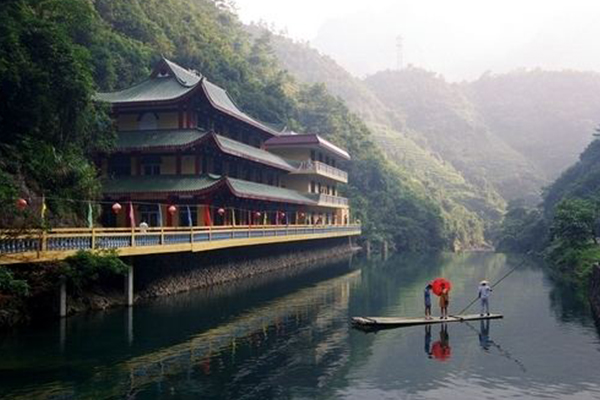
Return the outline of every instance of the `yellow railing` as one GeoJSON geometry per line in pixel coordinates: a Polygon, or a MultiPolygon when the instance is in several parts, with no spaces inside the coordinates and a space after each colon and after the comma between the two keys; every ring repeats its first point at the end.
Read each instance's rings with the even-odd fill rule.
{"type": "Polygon", "coordinates": [[[361,231],[360,225],[246,225],[244,226],[213,226],[144,228],[59,228],[46,231],[40,230],[32,230],[24,232],[0,231],[0,264],[43,261],[64,258],[80,250],[93,250],[114,249],[123,255],[134,255],[186,251],[197,251],[238,246],[273,243],[332,237],[359,235],[361,231]]]}

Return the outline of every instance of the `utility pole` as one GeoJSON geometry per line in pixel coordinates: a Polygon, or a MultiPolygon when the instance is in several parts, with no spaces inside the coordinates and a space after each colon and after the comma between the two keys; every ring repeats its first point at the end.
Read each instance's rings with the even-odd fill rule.
{"type": "Polygon", "coordinates": [[[403,41],[403,37],[399,34],[396,39],[397,57],[397,64],[396,69],[398,70],[402,70],[404,66],[404,53],[403,55],[404,50],[403,41]]]}

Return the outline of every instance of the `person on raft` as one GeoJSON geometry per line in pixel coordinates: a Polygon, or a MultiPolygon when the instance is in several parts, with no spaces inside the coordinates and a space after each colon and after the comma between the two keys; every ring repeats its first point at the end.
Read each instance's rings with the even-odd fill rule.
{"type": "Polygon", "coordinates": [[[441,285],[441,292],[439,297],[439,303],[441,311],[441,315],[440,319],[447,319],[448,315],[448,311],[447,310],[449,303],[449,290],[443,282],[441,285]]]}
{"type": "Polygon", "coordinates": [[[483,279],[480,283],[478,290],[478,297],[480,300],[481,309],[480,310],[480,316],[484,316],[484,310],[487,315],[490,316],[489,309],[489,298],[491,294],[492,290],[487,281],[483,279]]]}
{"type": "Polygon", "coordinates": [[[431,284],[427,284],[424,291],[424,295],[425,315],[425,319],[431,319],[431,296],[432,286],[431,284]]]}

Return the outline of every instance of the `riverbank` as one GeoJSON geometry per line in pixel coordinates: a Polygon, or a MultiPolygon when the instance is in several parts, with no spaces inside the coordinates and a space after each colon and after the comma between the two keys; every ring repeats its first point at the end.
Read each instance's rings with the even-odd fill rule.
{"type": "MultiPolygon", "coordinates": [[[[220,250],[198,253],[186,253],[125,258],[126,263],[132,265],[134,272],[134,301],[137,302],[182,292],[210,287],[259,275],[266,275],[283,271],[294,273],[318,268],[326,263],[347,257],[357,250],[346,238],[332,239],[286,244],[220,250]]],[[[19,278],[27,280],[32,288],[30,296],[20,298],[9,296],[0,296],[0,329],[35,323],[39,323],[56,318],[58,314],[59,299],[56,265],[46,264],[15,267],[11,268],[19,278]]],[[[122,276],[107,276],[78,291],[67,287],[67,314],[71,315],[79,313],[128,305],[122,276]]]]}

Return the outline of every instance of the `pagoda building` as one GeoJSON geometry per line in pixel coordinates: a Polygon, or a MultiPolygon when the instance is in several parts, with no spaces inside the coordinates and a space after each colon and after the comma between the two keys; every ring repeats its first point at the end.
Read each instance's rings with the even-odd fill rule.
{"type": "Polygon", "coordinates": [[[348,224],[350,217],[347,198],[339,196],[339,185],[349,182],[343,167],[351,158],[346,151],[315,134],[297,134],[279,131],[251,117],[238,108],[227,92],[197,72],[189,70],[163,58],[145,81],[122,91],[97,94],[96,100],[110,104],[117,131],[116,147],[112,153],[99,156],[98,161],[103,176],[103,194],[107,209],[103,213],[104,225],[122,227],[145,222],[150,226],[270,225],[293,224],[348,224]],[[115,215],[109,210],[113,202],[121,203],[127,209],[115,215]]]}

